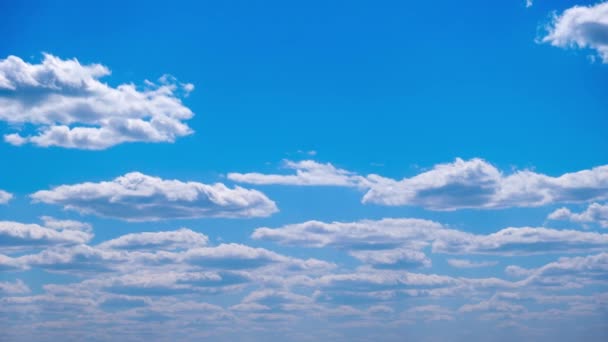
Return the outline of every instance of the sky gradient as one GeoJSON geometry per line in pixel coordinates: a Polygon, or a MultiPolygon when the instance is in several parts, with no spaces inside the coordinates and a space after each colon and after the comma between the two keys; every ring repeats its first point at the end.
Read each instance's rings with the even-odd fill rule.
{"type": "Polygon", "coordinates": [[[543,1],[459,2],[344,1],[102,2],[28,1],[0,3],[0,303],[0,341],[201,341],[404,341],[608,341],[608,133],[608,2],[543,1]]]}

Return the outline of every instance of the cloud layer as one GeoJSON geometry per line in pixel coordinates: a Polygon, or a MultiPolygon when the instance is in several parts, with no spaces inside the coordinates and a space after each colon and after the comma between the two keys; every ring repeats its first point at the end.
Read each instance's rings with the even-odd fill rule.
{"type": "Polygon", "coordinates": [[[67,148],[98,150],[127,142],[173,142],[177,138],[191,134],[193,130],[184,122],[193,116],[192,111],[183,105],[178,95],[187,93],[193,89],[192,84],[178,84],[168,75],[161,78],[158,85],[148,81],[143,89],[139,89],[132,83],[119,84],[116,88],[98,80],[110,74],[110,69],[100,64],[83,65],[76,59],[64,59],[45,53],[42,62],[38,64],[31,64],[14,55],[0,61],[0,120],[6,122],[19,131],[4,136],[5,141],[16,146],[30,143],[42,147],[57,146],[67,148]]]}
{"type": "Polygon", "coordinates": [[[237,187],[231,189],[220,183],[209,185],[196,182],[183,182],[176,180],[165,180],[136,172],[132,172],[111,181],[96,183],[89,182],[73,185],[62,185],[50,190],[38,191],[30,196],[34,201],[50,204],[60,205],[69,210],[74,210],[84,214],[91,214],[130,221],[149,221],[182,218],[217,217],[259,217],[268,216],[277,211],[276,205],[261,192],[237,187]]]}

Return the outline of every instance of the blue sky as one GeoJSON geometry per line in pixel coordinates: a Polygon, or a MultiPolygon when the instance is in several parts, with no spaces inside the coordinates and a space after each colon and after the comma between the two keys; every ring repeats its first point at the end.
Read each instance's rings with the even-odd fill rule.
{"type": "Polygon", "coordinates": [[[108,1],[101,3],[30,1],[0,4],[0,161],[0,325],[7,341],[86,340],[348,340],[478,341],[494,335],[497,340],[570,341],[605,341],[608,337],[608,144],[605,90],[608,84],[608,2],[514,1],[421,3],[348,1],[268,2],[142,2],[108,1]]]}

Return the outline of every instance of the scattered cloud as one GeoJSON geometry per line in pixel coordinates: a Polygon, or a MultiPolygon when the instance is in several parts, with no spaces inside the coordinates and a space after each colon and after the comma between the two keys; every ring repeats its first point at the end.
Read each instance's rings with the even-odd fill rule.
{"type": "Polygon", "coordinates": [[[608,2],[601,2],[596,4],[587,6],[575,6],[568,9],[558,15],[554,15],[552,22],[548,26],[546,36],[542,37],[541,41],[557,47],[566,48],[586,48],[595,50],[604,63],[608,63],[608,2]]]}
{"type": "Polygon", "coordinates": [[[115,239],[108,240],[98,245],[98,247],[104,249],[127,250],[166,250],[185,249],[205,246],[208,242],[208,238],[205,234],[198,233],[186,228],[182,228],[175,231],[149,232],[135,233],[123,235],[115,239]]]}
{"type": "MultiPolygon", "coordinates": [[[[527,269],[521,268],[517,269],[519,275],[525,275],[528,277],[521,282],[526,285],[554,287],[562,289],[571,288],[580,288],[593,283],[599,283],[608,284],[608,253],[602,253],[594,255],[573,257],[561,257],[557,261],[549,263],[536,269],[527,269]]],[[[512,267],[511,272],[514,272],[512,267]]]]}
{"type": "Polygon", "coordinates": [[[586,210],[580,213],[573,213],[570,209],[563,207],[552,212],[548,217],[548,219],[555,220],[563,220],[572,222],[583,223],[595,223],[599,224],[602,228],[608,228],[608,205],[604,204],[604,205],[597,203],[591,203],[586,210]]]}
{"type": "MultiPolygon", "coordinates": [[[[387,264],[392,259],[397,265],[400,258],[404,260],[419,260],[422,265],[427,264],[422,254],[416,253],[429,245],[433,253],[458,254],[481,254],[507,256],[555,253],[575,253],[608,249],[608,234],[570,230],[562,230],[540,227],[509,227],[490,234],[474,234],[452,228],[433,221],[408,218],[387,218],[379,220],[364,220],[353,222],[333,222],[309,221],[297,224],[292,224],[277,228],[258,227],[251,236],[255,239],[272,241],[285,245],[320,248],[331,247],[346,251],[363,261],[378,262],[382,260],[387,264]]],[[[455,261],[452,265],[458,264],[464,267],[464,262],[455,261]]]]}
{"type": "Polygon", "coordinates": [[[4,295],[25,294],[30,292],[30,290],[28,286],[21,280],[18,280],[14,282],[0,282],[0,294],[4,295]]]}
{"type": "Polygon", "coordinates": [[[2,190],[0,190],[0,204],[5,204],[9,202],[13,197],[14,196],[10,193],[2,190]]]}
{"type": "Polygon", "coordinates": [[[229,173],[227,177],[231,180],[236,182],[260,185],[272,185],[270,184],[283,185],[312,186],[335,186],[358,187],[363,186],[366,182],[365,178],[348,171],[337,168],[329,163],[324,164],[309,160],[305,160],[297,162],[286,160],[283,167],[296,171],[295,175],[270,174],[252,173],[229,173]]]}
{"type": "Polygon", "coordinates": [[[608,245],[608,234],[603,234],[573,230],[561,230],[539,227],[523,227],[515,228],[511,227],[486,235],[477,235],[463,232],[443,234],[433,242],[432,250],[437,253],[460,254],[480,254],[510,256],[555,253],[578,253],[605,250],[608,245]]]}
{"type": "Polygon", "coordinates": [[[183,182],[176,180],[165,180],[136,172],[132,172],[111,181],[95,183],[90,182],[73,185],[62,185],[50,190],[38,191],[30,196],[34,201],[49,204],[61,205],[68,210],[74,210],[84,214],[90,214],[129,221],[151,221],[167,219],[210,217],[263,217],[271,215],[278,210],[274,202],[269,199],[261,192],[237,187],[231,189],[220,183],[209,185],[196,182],[183,182]]]}
{"type": "Polygon", "coordinates": [[[554,177],[527,170],[522,170],[509,174],[504,173],[491,164],[479,158],[467,160],[457,158],[454,162],[435,165],[432,169],[409,178],[398,180],[387,178],[374,174],[362,176],[350,171],[335,168],[331,163],[323,164],[309,160],[299,162],[285,161],[287,168],[297,170],[295,175],[264,174],[258,173],[229,173],[228,178],[236,182],[255,184],[271,184],[305,186],[320,186],[325,185],[351,187],[366,190],[361,202],[392,206],[419,206],[426,209],[445,211],[469,208],[480,209],[491,209],[515,207],[536,207],[556,203],[570,203],[594,201],[608,199],[608,166],[602,166],[554,177]]]}
{"type": "Polygon", "coordinates": [[[375,175],[367,176],[372,188],[363,196],[363,202],[394,206],[405,205],[419,206],[433,210],[453,210],[467,208],[485,209],[515,207],[535,207],[560,202],[583,202],[608,198],[608,166],[602,166],[573,173],[567,173],[556,178],[526,170],[506,175],[492,165],[481,159],[462,160],[457,158],[455,162],[436,165],[430,170],[409,178],[398,181],[375,175]]]}
{"type": "Polygon", "coordinates": [[[148,81],[143,89],[138,89],[132,82],[113,87],[99,80],[110,74],[110,69],[100,64],[83,65],[76,59],[64,59],[45,53],[40,64],[31,64],[16,56],[10,56],[0,61],[0,120],[6,122],[19,131],[4,136],[5,141],[13,145],[33,144],[42,147],[55,146],[69,148],[99,150],[127,142],[172,142],[178,138],[193,133],[185,122],[193,116],[192,111],[183,105],[178,95],[190,93],[194,85],[177,83],[172,77],[162,76],[158,85],[148,81]],[[30,127],[34,132],[27,132],[30,127]]]}
{"type": "Polygon", "coordinates": [[[36,224],[28,224],[10,221],[0,221],[0,246],[4,252],[9,251],[20,251],[55,246],[59,246],[83,244],[88,242],[93,237],[92,233],[84,231],[58,228],[53,226],[47,227],[36,224]]]}
{"type": "Polygon", "coordinates": [[[449,265],[450,265],[457,268],[480,268],[493,266],[497,265],[497,261],[481,261],[477,262],[465,259],[448,259],[447,261],[449,265]]]}

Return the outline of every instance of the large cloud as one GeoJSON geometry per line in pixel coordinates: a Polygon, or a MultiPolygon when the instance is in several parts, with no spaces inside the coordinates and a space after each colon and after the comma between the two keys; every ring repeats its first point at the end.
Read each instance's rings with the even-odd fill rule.
{"type": "Polygon", "coordinates": [[[409,178],[397,180],[376,175],[360,176],[352,172],[336,168],[330,164],[321,164],[310,160],[299,162],[286,161],[288,167],[296,170],[296,175],[285,175],[250,173],[245,174],[233,173],[228,175],[229,179],[239,182],[258,184],[275,184],[305,186],[313,186],[330,185],[368,189],[361,202],[392,206],[419,206],[433,210],[453,210],[467,208],[485,209],[515,207],[532,207],[561,202],[581,202],[608,199],[608,166],[602,166],[554,177],[526,170],[505,174],[493,165],[479,158],[464,160],[457,158],[454,162],[435,165],[432,169],[409,178]]]}
{"type": "Polygon", "coordinates": [[[402,205],[415,205],[434,210],[451,210],[465,208],[535,207],[558,202],[582,202],[608,198],[608,166],[602,166],[587,170],[564,174],[558,177],[553,177],[525,170],[506,175],[492,165],[481,159],[462,160],[458,159],[452,163],[440,164],[425,172],[399,181],[374,175],[368,176],[373,185],[363,198],[363,202],[395,206],[402,205]]]}
{"type": "Polygon", "coordinates": [[[73,148],[99,150],[127,142],[172,142],[177,138],[193,133],[184,122],[193,116],[192,111],[183,105],[178,97],[179,93],[187,94],[194,87],[190,84],[178,84],[171,77],[165,76],[160,79],[160,86],[147,81],[145,89],[137,89],[132,83],[120,84],[116,88],[98,80],[110,74],[110,69],[100,64],[83,65],[76,59],[64,60],[49,54],[45,54],[41,64],[31,64],[14,55],[0,61],[0,119],[24,132],[5,135],[4,140],[14,145],[30,143],[41,147],[54,146],[73,148]],[[34,128],[35,132],[28,132],[28,128],[34,128]]]}
{"type": "Polygon", "coordinates": [[[577,47],[595,49],[604,63],[608,63],[608,2],[603,2],[589,6],[575,6],[566,10],[561,14],[554,17],[552,22],[549,26],[547,35],[541,39],[542,41],[558,47],[567,48],[577,47]]]}
{"type": "Polygon", "coordinates": [[[604,205],[596,203],[591,203],[586,210],[580,213],[574,213],[569,209],[564,207],[556,210],[547,217],[552,220],[565,220],[573,222],[584,223],[596,223],[605,228],[608,228],[608,205],[604,205]]]}
{"type": "Polygon", "coordinates": [[[137,172],[132,172],[111,181],[96,183],[89,182],[75,185],[64,185],[45,191],[39,191],[31,195],[34,201],[50,204],[62,205],[65,209],[77,211],[84,214],[91,214],[130,221],[149,221],[179,218],[219,217],[261,217],[268,216],[277,211],[276,205],[261,192],[237,187],[231,189],[220,183],[209,185],[196,182],[183,182],[176,180],[164,180],[160,178],[148,176],[137,172]]]}

